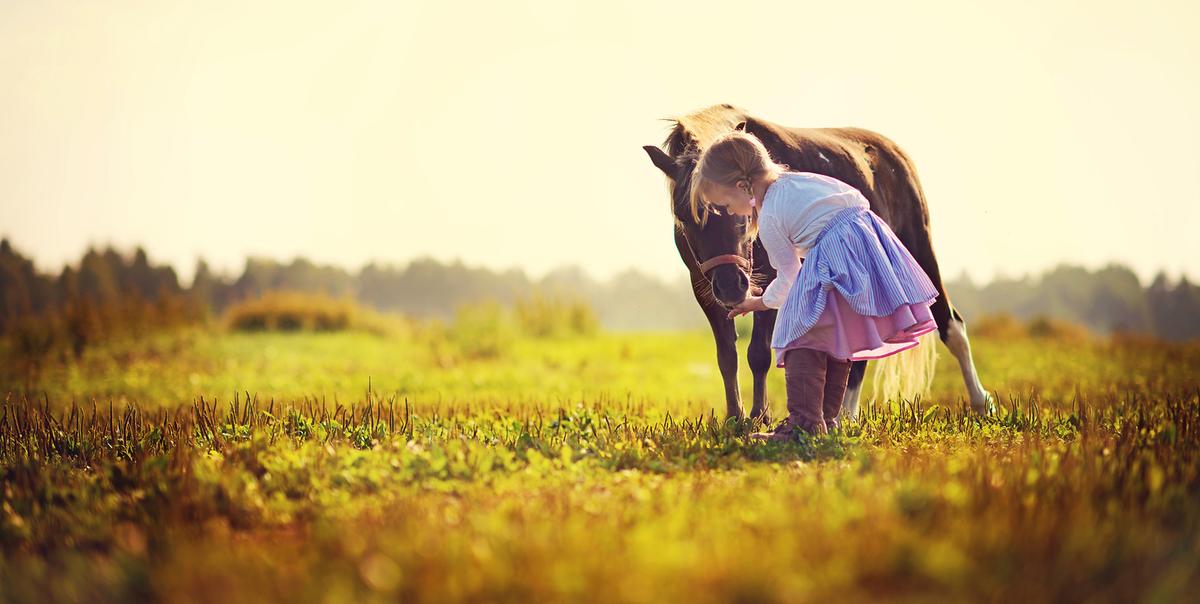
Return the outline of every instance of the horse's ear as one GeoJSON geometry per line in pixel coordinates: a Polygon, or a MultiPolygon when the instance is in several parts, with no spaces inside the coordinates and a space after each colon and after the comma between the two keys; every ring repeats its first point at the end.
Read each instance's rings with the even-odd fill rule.
{"type": "Polygon", "coordinates": [[[735,130],[744,131],[746,130],[746,121],[741,121],[736,124],[734,128],[735,130]]]}
{"type": "Polygon", "coordinates": [[[672,158],[664,152],[661,148],[651,145],[647,145],[642,147],[647,153],[654,164],[656,166],[670,178],[675,179],[677,174],[676,173],[678,168],[672,158]]]}

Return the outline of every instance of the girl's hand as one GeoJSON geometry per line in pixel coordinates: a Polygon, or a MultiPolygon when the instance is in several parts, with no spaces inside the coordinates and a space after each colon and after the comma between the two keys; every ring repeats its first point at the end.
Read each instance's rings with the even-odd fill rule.
{"type": "Polygon", "coordinates": [[[761,297],[757,296],[748,296],[745,300],[732,308],[726,317],[731,319],[737,316],[751,312],[772,310],[764,304],[761,297]]]}

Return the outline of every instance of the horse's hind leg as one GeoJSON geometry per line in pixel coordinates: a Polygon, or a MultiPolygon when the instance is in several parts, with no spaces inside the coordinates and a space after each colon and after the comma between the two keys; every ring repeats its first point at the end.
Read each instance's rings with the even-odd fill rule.
{"type": "Polygon", "coordinates": [[[979,413],[986,413],[994,407],[993,397],[984,389],[978,377],[973,360],[964,320],[950,302],[943,283],[938,265],[927,234],[921,233],[905,242],[914,257],[926,272],[939,294],[930,308],[937,325],[940,339],[950,350],[958,362],[971,403],[972,408],[979,413]]]}
{"type": "Polygon", "coordinates": [[[842,411],[842,417],[853,420],[857,419],[860,397],[866,369],[868,361],[853,361],[850,370],[847,387],[843,398],[842,411]]]}
{"type": "Polygon", "coordinates": [[[978,413],[988,413],[994,409],[994,397],[984,388],[979,379],[973,360],[965,322],[957,310],[951,306],[947,305],[949,310],[945,324],[939,318],[938,323],[940,338],[951,351],[958,362],[971,402],[972,409],[978,413]]]}

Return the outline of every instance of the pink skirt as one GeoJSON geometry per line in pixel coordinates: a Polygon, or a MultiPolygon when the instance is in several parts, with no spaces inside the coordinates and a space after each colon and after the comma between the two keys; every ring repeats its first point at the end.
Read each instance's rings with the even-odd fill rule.
{"type": "Polygon", "coordinates": [[[880,317],[863,316],[855,311],[835,287],[827,291],[828,298],[823,311],[816,323],[806,332],[781,349],[776,349],[776,367],[783,367],[786,351],[796,348],[807,348],[821,350],[840,360],[871,360],[883,358],[918,346],[918,337],[936,329],[937,325],[930,311],[933,299],[917,304],[902,304],[889,315],[880,317]]]}

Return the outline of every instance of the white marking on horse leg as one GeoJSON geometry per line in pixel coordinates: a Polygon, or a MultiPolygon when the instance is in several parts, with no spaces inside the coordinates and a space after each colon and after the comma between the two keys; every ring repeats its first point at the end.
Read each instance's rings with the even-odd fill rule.
{"type": "Polygon", "coordinates": [[[947,329],[948,335],[946,344],[959,363],[965,385],[968,391],[972,407],[977,412],[982,413],[988,411],[993,404],[992,397],[985,389],[979,380],[973,360],[965,324],[951,318],[947,329]]]}
{"type": "Polygon", "coordinates": [[[851,421],[856,421],[859,408],[859,403],[864,379],[859,381],[856,385],[847,388],[844,394],[842,408],[842,414],[851,421]]]}

